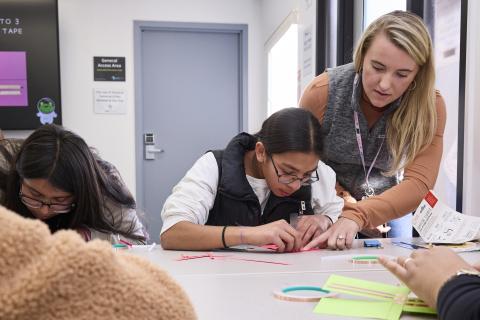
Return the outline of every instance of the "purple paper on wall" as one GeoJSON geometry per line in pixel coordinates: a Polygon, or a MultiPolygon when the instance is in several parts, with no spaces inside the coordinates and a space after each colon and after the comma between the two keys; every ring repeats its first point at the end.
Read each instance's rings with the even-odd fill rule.
{"type": "Polygon", "coordinates": [[[0,51],[0,107],[10,107],[14,106],[19,107],[24,107],[28,106],[27,76],[26,63],[26,52],[20,51],[0,51]]]}

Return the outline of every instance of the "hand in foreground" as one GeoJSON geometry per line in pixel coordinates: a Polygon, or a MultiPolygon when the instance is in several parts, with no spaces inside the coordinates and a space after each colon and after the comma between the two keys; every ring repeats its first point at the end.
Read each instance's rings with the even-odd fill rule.
{"type": "Polygon", "coordinates": [[[347,219],[341,217],[328,230],[319,236],[315,238],[302,249],[307,250],[311,249],[315,247],[325,248],[338,249],[342,250],[346,248],[351,248],[352,243],[354,238],[356,234],[360,229],[356,222],[352,220],[347,219]]]}
{"type": "Polygon", "coordinates": [[[333,225],[331,219],[324,215],[320,214],[316,214],[314,215],[303,215],[299,217],[296,229],[300,235],[301,241],[301,245],[302,247],[309,243],[312,239],[317,237],[326,231],[330,227],[333,225]]]}
{"type": "Polygon", "coordinates": [[[458,255],[450,249],[443,247],[435,247],[431,249],[423,249],[414,251],[409,258],[400,257],[396,260],[390,260],[384,257],[379,258],[380,263],[411,289],[414,293],[431,307],[436,309],[436,304],[439,291],[445,282],[453,276],[461,269],[475,269],[466,262],[458,255]]]}
{"type": "Polygon", "coordinates": [[[477,262],[472,265],[474,269],[477,269],[475,270],[480,271],[480,262],[477,262]]]}
{"type": "Polygon", "coordinates": [[[277,252],[285,252],[298,251],[301,246],[301,238],[298,232],[284,220],[280,220],[260,226],[247,228],[246,227],[244,236],[246,241],[246,243],[259,246],[270,244],[275,244],[278,248],[277,252]]]}

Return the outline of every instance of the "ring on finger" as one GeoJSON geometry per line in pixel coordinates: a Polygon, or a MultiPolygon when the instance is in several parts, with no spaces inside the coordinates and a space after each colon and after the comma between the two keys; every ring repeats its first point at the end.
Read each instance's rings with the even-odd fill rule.
{"type": "Polygon", "coordinates": [[[337,238],[337,240],[344,240],[345,238],[345,236],[343,235],[338,235],[337,238]]]}
{"type": "Polygon", "coordinates": [[[411,257],[409,257],[405,259],[403,263],[403,266],[406,267],[407,263],[413,260],[411,257]]]}

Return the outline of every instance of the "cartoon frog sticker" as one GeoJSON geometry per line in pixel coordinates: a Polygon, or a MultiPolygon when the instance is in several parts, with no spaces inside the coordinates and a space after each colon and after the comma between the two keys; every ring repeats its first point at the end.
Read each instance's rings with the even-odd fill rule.
{"type": "Polygon", "coordinates": [[[51,99],[47,97],[44,98],[40,99],[37,104],[37,108],[39,112],[35,115],[40,118],[40,122],[43,124],[51,124],[57,116],[56,112],[55,111],[55,102],[51,99]]]}

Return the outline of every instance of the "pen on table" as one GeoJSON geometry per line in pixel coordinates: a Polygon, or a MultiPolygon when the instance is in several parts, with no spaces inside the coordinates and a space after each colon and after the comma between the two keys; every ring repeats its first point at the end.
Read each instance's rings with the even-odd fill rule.
{"type": "Polygon", "coordinates": [[[411,249],[423,249],[424,247],[411,243],[401,241],[397,241],[397,242],[392,241],[392,244],[395,245],[406,248],[411,249]]]}
{"type": "Polygon", "coordinates": [[[119,242],[128,246],[128,247],[132,247],[133,245],[133,244],[125,240],[121,239],[120,238],[119,242]]]}

